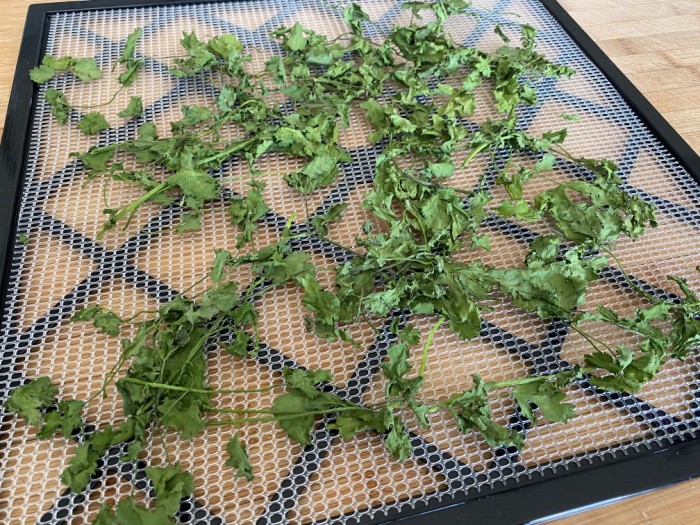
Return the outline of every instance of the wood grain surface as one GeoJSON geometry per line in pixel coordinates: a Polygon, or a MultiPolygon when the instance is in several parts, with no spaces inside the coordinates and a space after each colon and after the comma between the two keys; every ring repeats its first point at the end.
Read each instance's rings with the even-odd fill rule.
{"type": "MultiPolygon", "coordinates": [[[[696,151],[700,151],[700,0],[560,0],[561,3],[672,125],[696,151]]],[[[642,523],[667,524],[696,523],[699,508],[700,482],[690,481],[550,522],[558,525],[585,524],[642,523]]],[[[44,3],[43,0],[0,0],[0,121],[0,125],[4,126],[7,105],[27,7],[31,3],[44,3]]]]}

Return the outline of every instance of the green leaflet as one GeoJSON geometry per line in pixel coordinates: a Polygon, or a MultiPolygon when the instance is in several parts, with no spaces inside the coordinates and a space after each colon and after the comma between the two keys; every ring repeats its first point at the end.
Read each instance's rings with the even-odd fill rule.
{"type": "Polygon", "coordinates": [[[79,122],[79,129],[86,135],[93,135],[110,128],[109,124],[101,113],[97,112],[92,112],[84,115],[79,122]]]}
{"type": "Polygon", "coordinates": [[[124,118],[141,116],[143,113],[143,104],[141,96],[132,96],[129,103],[126,108],[118,113],[118,116],[124,118]]]}
{"type": "MultiPolygon", "coordinates": [[[[131,86],[136,79],[139,71],[144,65],[144,60],[135,58],[135,51],[136,45],[143,33],[143,28],[137,28],[127,37],[124,50],[118,59],[116,64],[125,64],[125,70],[118,76],[118,82],[125,87],[131,86]]],[[[130,110],[131,102],[129,106],[123,113],[129,112],[129,115],[119,115],[122,116],[138,116],[135,114],[135,107],[130,110]]]]}
{"type": "Polygon", "coordinates": [[[471,389],[450,398],[444,405],[451,412],[463,432],[476,431],[480,433],[489,445],[494,446],[514,445],[519,447],[523,446],[523,439],[520,434],[501,425],[493,420],[488,398],[488,388],[478,375],[472,375],[475,386],[471,389]]]}
{"type": "Polygon", "coordinates": [[[60,430],[64,438],[68,438],[72,435],[74,431],[81,427],[83,423],[81,413],[85,403],[78,400],[70,400],[66,401],[59,401],[57,410],[48,412],[44,415],[44,424],[37,435],[41,439],[47,439],[52,437],[56,431],[60,430]]]}
{"type": "Polygon", "coordinates": [[[137,504],[131,496],[118,502],[115,515],[116,522],[120,525],[124,524],[137,525],[171,525],[175,523],[164,509],[157,507],[152,510],[147,509],[141,505],[137,504]]]}
{"type": "Polygon", "coordinates": [[[120,326],[123,321],[120,317],[113,312],[98,306],[92,306],[79,311],[70,319],[73,321],[92,321],[97,328],[109,335],[118,336],[120,326]]]}
{"type": "Polygon", "coordinates": [[[326,237],[329,231],[327,226],[331,223],[339,221],[342,217],[343,212],[347,209],[348,204],[341,203],[339,204],[334,204],[329,207],[324,214],[312,217],[310,221],[311,224],[321,237],[326,237]]]}
{"type": "Polygon", "coordinates": [[[168,515],[176,514],[180,507],[180,501],[190,495],[193,490],[193,480],[192,475],[188,472],[182,471],[179,464],[159,468],[157,467],[146,467],[145,472],[149,479],[155,492],[157,509],[161,509],[168,515]]]}
{"type": "Polygon", "coordinates": [[[64,124],[67,122],[68,114],[72,108],[67,101],[63,93],[55,89],[47,89],[45,92],[45,101],[52,106],[51,111],[52,115],[56,118],[59,124],[64,124]]]}
{"type": "Polygon", "coordinates": [[[22,386],[15,389],[5,403],[4,407],[8,411],[23,417],[28,424],[35,426],[40,424],[42,419],[42,410],[47,408],[53,404],[59,389],[52,385],[51,378],[45,377],[39,377],[22,386]]]}
{"type": "Polygon", "coordinates": [[[81,81],[87,82],[99,79],[102,77],[102,73],[96,62],[93,58],[80,58],[75,60],[74,73],[81,81]]]}
{"type": "Polygon", "coordinates": [[[237,247],[241,247],[247,242],[252,241],[252,234],[256,231],[258,227],[257,223],[269,210],[259,189],[251,188],[246,197],[235,197],[231,199],[228,210],[230,217],[231,223],[237,226],[240,230],[237,240],[237,247]]]}
{"type": "Polygon", "coordinates": [[[42,60],[42,64],[39,66],[30,70],[29,75],[32,81],[38,84],[44,84],[54,77],[59,72],[66,71],[70,71],[82,81],[87,82],[98,79],[102,77],[102,73],[96,62],[93,58],[75,58],[68,56],[60,58],[56,58],[50,55],[45,55],[42,60]]]}
{"type": "Polygon", "coordinates": [[[561,390],[561,387],[553,382],[545,379],[541,380],[519,385],[513,391],[513,395],[520,407],[523,414],[529,419],[535,423],[536,417],[530,406],[530,403],[537,405],[546,419],[555,422],[565,422],[574,417],[574,405],[570,403],[562,403],[566,396],[561,390]]]}
{"type": "Polygon", "coordinates": [[[227,452],[230,458],[226,461],[226,465],[236,469],[236,477],[242,477],[249,481],[253,481],[252,466],[249,460],[247,450],[245,445],[239,441],[237,433],[230,440],[227,445],[227,452]]]}

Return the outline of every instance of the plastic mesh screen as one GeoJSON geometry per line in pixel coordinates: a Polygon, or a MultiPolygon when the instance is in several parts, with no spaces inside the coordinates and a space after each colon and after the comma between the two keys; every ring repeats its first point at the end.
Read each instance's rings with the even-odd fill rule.
{"type": "MultiPolygon", "coordinates": [[[[401,464],[386,452],[378,435],[367,432],[346,443],[319,424],[312,445],[302,450],[273,422],[240,429],[254,467],[255,481],[236,479],[222,461],[234,429],[210,428],[189,442],[170,435],[156,441],[136,464],[120,462],[121,450],[110,450],[85,494],[73,494],[58,482],[75,448],[75,443],[58,437],[42,442],[17,418],[4,414],[0,431],[0,523],[90,523],[102,502],[111,502],[134,491],[145,501],[152,497],[142,468],[174,458],[195,474],[195,496],[183,503],[178,518],[182,523],[306,523],[326,520],[352,523],[444,497],[567,466],[692,436],[698,416],[698,358],[671,365],[637,396],[601,394],[582,381],[570,390],[579,416],[569,424],[529,426],[506,399],[493,406],[499,420],[527,434],[524,450],[492,449],[479,436],[462,434],[451,419],[436,414],[431,432],[412,425],[413,458],[401,464]]],[[[28,233],[30,242],[14,244],[7,304],[0,333],[2,397],[26,379],[47,374],[66,396],[85,398],[99,389],[102,375],[116,362],[120,341],[67,319],[79,308],[93,304],[106,305],[125,317],[167,300],[206,274],[215,249],[235,249],[237,231],[225,217],[226,198],[210,205],[201,232],[175,234],[180,209],[147,206],[138,213],[126,231],[113,230],[97,242],[105,205],[100,182],[84,185],[84,172],[68,153],[130,137],[143,119],[155,122],[163,135],[179,117],[181,104],[213,105],[216,91],[206,78],[176,80],[159,59],[149,59],[136,84],[103,110],[114,128],[96,138],[83,136],[74,124],[58,127],[39,92],[17,231],[28,233]],[[143,118],[129,122],[116,116],[131,94],[143,95],[146,110],[143,118]]],[[[551,58],[578,71],[574,78],[540,83],[540,104],[521,113],[522,124],[534,132],[568,127],[567,149],[574,155],[608,157],[619,163],[627,190],[657,205],[660,225],[637,242],[622,242],[617,253],[631,274],[653,294],[674,294],[680,291],[663,276],[673,274],[687,278],[694,289],[700,288],[696,266],[700,252],[700,201],[698,186],[634,114],[612,86],[536,0],[487,0],[474,2],[483,19],[464,17],[449,23],[456,39],[489,50],[500,44],[491,23],[496,19],[515,37],[515,29],[503,12],[516,13],[539,29],[539,48],[551,58]],[[562,123],[561,113],[581,115],[580,121],[562,123]]],[[[63,90],[74,105],[85,106],[106,102],[115,90],[117,72],[110,72],[128,34],[139,25],[146,29],[137,49],[149,58],[176,55],[183,30],[207,37],[231,31],[257,52],[249,67],[258,69],[277,48],[266,37],[271,29],[297,22],[333,37],[346,30],[337,12],[310,0],[267,1],[65,12],[51,17],[46,52],[54,55],[95,56],[106,76],[85,86],[64,75],[47,85],[63,90]]],[[[367,403],[382,396],[382,376],[376,372],[391,339],[358,325],[350,329],[363,348],[340,342],[330,343],[304,331],[300,289],[289,284],[260,298],[262,349],[256,361],[239,359],[214,349],[208,356],[211,387],[260,388],[277,381],[283,365],[323,367],[333,371],[337,393],[367,403]]],[[[584,341],[558,322],[546,322],[501,303],[486,318],[480,338],[465,343],[445,328],[436,333],[424,390],[429,397],[446,396],[470,386],[472,372],[491,380],[556,370],[588,349],[584,341]]],[[[310,196],[307,205],[313,215],[340,201],[350,204],[342,221],[331,226],[329,238],[350,246],[369,216],[360,203],[371,182],[377,148],[366,142],[368,127],[358,112],[340,139],[354,159],[334,185],[310,196]]],[[[300,227],[308,219],[303,200],[282,181],[282,175],[299,167],[273,154],[258,163],[268,184],[264,195],[271,208],[253,242],[255,249],[276,241],[282,226],[293,212],[300,227]]],[[[503,265],[521,262],[537,230],[493,217],[483,226],[493,240],[484,262],[503,265]]],[[[591,291],[584,308],[613,304],[624,314],[639,306],[623,285],[621,273],[611,268],[591,291]]],[[[361,2],[381,28],[408,22],[410,16],[392,1],[361,2]]],[[[120,403],[115,395],[92,405],[87,420],[94,427],[119,421],[120,403]]],[[[331,266],[347,257],[330,244],[316,239],[303,245],[320,265],[331,266]]],[[[484,157],[455,175],[454,184],[473,185],[483,171],[496,169],[484,157]]],[[[135,197],[134,188],[113,181],[105,194],[112,207],[135,197]]],[[[263,408],[272,399],[229,396],[215,400],[230,407],[263,408]]],[[[591,333],[616,343],[622,336],[606,326],[591,333]]],[[[419,315],[410,320],[426,334],[435,320],[419,315]]],[[[580,177],[580,172],[561,164],[554,178],[580,177]]],[[[224,174],[246,173],[246,166],[233,163],[224,168],[224,174]]],[[[230,182],[230,194],[243,190],[242,184],[230,182]]],[[[244,284],[252,278],[243,272],[239,277],[244,284]]],[[[386,328],[390,318],[375,321],[386,328]]]]}

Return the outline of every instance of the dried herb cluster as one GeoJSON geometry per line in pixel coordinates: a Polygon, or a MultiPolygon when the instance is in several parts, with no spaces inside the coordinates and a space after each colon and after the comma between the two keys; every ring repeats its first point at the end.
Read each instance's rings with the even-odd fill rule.
{"type": "MultiPolygon", "coordinates": [[[[127,323],[138,327],[134,337],[122,340],[121,356],[97,395],[110,395],[113,383],[123,400],[125,420],[119,428],[106,427],[86,435],[81,413],[88,400],[56,400],[57,390],[48,378],[38,378],[14,391],[5,406],[39,428],[39,438],[81,436],[81,443],[62,480],[77,493],[84,490],[108,448],[129,443],[124,461],[135,461],[163,426],[189,440],[207,426],[277,421],[293,441],[306,445],[321,417],[346,440],[367,429],[384,435],[387,448],[399,459],[409,458],[412,449],[401,410],[409,409],[421,427],[429,428],[433,412],[449,413],[464,432],[478,431],[491,446],[523,445],[522,435],[494,420],[489,403],[495,392],[507,392],[524,417],[562,422],[574,417],[573,405],[566,401],[566,388],[583,379],[604,390],[636,392],[670,360],[686,358],[700,342],[700,298],[680,279],[672,277],[686,296],[674,301],[648,294],[628,278],[627,285],[643,297],[646,307],[625,318],[602,306],[595,314],[578,312],[588,288],[615,256],[612,251],[621,235],[634,239],[656,224],[652,206],[622,191],[612,161],[571,157],[563,147],[565,128],[534,136],[518,128],[518,109],[538,102],[534,83],[540,78],[574,74],[569,68],[551,63],[537,51],[533,27],[522,25],[519,45],[512,45],[500,27],[494,28],[505,44],[492,54],[455,43],[444,28],[449,16],[471,12],[463,0],[440,0],[432,3],[405,2],[414,15],[409,26],[395,28],[381,40],[364,34],[372,21],[354,4],[341,12],[350,30],[333,41],[298,24],[271,33],[285,52],[268,60],[262,73],[248,73],[245,66],[251,58],[235,35],[221,35],[204,42],[191,33],[182,39],[185,55],[173,61],[173,76],[209,75],[219,81],[216,107],[185,106],[182,120],[172,123],[172,136],[158,138],[153,123],[142,123],[135,139],[76,153],[91,178],[112,178],[142,186],[143,196],[121,208],[108,210],[103,232],[128,222],[143,203],[178,204],[186,209],[179,230],[198,230],[206,202],[221,198],[219,168],[234,158],[249,163],[251,176],[249,193],[230,199],[229,215],[238,232],[238,254],[218,249],[209,276],[213,286],[191,298],[178,297],[142,321],[140,313],[128,320],[98,306],[81,310],[74,316],[116,337],[127,323]],[[402,312],[435,316],[436,321],[421,348],[419,330],[397,319],[391,326],[394,339],[380,368],[386,379],[385,402],[371,407],[346,400],[324,387],[333,377],[324,370],[284,369],[282,383],[256,390],[212,389],[207,386],[205,355],[227,335],[223,350],[240,357],[254,357],[258,349],[256,298],[291,281],[303,288],[308,330],[324,338],[354,342],[347,326],[402,312]],[[308,234],[286,227],[279,242],[251,253],[247,245],[267,209],[255,162],[270,152],[304,160],[304,167],[284,177],[289,186],[305,196],[333,183],[351,156],[338,142],[339,128],[349,126],[351,111],[359,107],[374,130],[367,140],[382,146],[373,183],[362,204],[375,218],[364,225],[356,247],[341,247],[355,256],[335,270],[335,287],[323,288],[309,254],[298,249],[298,240],[310,234],[325,239],[331,223],[342,219],[345,205],[332,205],[325,214],[311,218],[308,234]],[[483,312],[494,299],[507,300],[543,318],[562,318],[594,346],[583,362],[553,374],[490,382],[473,375],[473,387],[443,400],[425,399],[421,394],[433,334],[445,323],[464,340],[479,336],[483,312]],[[489,215],[544,225],[549,233],[535,238],[523,266],[505,268],[458,260],[457,252],[489,250],[489,236],[479,231],[489,215]],[[451,182],[461,152],[466,166],[480,155],[504,160],[495,182],[509,197],[495,203],[483,180],[473,188],[456,188],[451,182]],[[213,406],[212,396],[218,393],[256,393],[280,391],[268,410],[247,410],[213,406]],[[562,162],[579,166],[587,176],[558,184],[526,200],[523,191],[532,179],[545,178],[562,162]],[[612,347],[586,333],[585,324],[605,322],[639,336],[640,345],[612,347]],[[489,89],[497,116],[480,125],[466,125],[476,109],[476,89],[489,89]],[[244,290],[229,276],[248,265],[256,277],[244,290]],[[408,363],[412,351],[422,356],[418,371],[408,363]],[[234,140],[222,138],[231,126],[240,132],[234,140]],[[135,170],[124,169],[124,157],[140,166],[135,170]],[[270,103],[280,93],[287,102],[270,103]],[[156,179],[156,168],[168,176],[156,179]]],[[[157,499],[150,510],[129,498],[102,509],[95,523],[170,523],[181,499],[193,491],[193,477],[176,465],[146,469],[157,499]]],[[[42,83],[67,70],[86,82],[101,75],[93,60],[46,57],[31,78],[42,83]]],[[[128,87],[145,63],[136,52],[141,29],[132,34],[118,63],[126,67],[118,82],[128,87]]],[[[228,445],[228,461],[236,476],[254,477],[246,449],[236,434],[228,445]]],[[[60,123],[69,120],[72,109],[62,93],[50,88],[44,93],[60,123]]],[[[84,133],[96,133],[110,126],[101,114],[89,112],[78,123],[84,133]]],[[[134,117],[143,114],[142,100],[135,96],[119,116],[134,117]]]]}

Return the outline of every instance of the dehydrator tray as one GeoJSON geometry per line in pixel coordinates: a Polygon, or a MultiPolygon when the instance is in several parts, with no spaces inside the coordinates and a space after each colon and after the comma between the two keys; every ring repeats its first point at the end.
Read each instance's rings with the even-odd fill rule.
{"type": "MultiPolygon", "coordinates": [[[[182,502],[177,518],[182,523],[374,523],[397,520],[407,523],[518,523],[699,475],[700,356],[670,365],[637,395],[603,393],[582,382],[569,391],[579,417],[566,424],[542,424],[527,428],[511,405],[495,405],[494,411],[528,436],[523,450],[489,447],[477,434],[461,434],[452,420],[435,418],[431,431],[412,430],[412,457],[401,464],[384,449],[381,436],[366,431],[347,443],[322,425],[314,432],[312,445],[302,448],[292,443],[275,423],[240,428],[256,471],[254,482],[232,477],[221,458],[234,429],[211,427],[189,442],[166,435],[165,446],[152,445],[139,463],[121,463],[119,450],[109,451],[85,493],[75,494],[60,483],[59,476],[75,449],[75,442],[57,437],[42,441],[16,416],[3,413],[0,431],[0,523],[90,523],[103,503],[137,490],[148,493],[143,467],[162,461],[166,451],[195,475],[195,494],[182,502]]],[[[85,324],[68,322],[74,312],[87,305],[103,304],[124,315],[164,303],[207,272],[215,249],[235,247],[237,233],[226,218],[225,199],[209,204],[201,231],[179,234],[169,228],[181,215],[178,208],[142,208],[125,232],[116,228],[97,241],[104,205],[101,189],[84,183],[84,170],[68,153],[133,136],[136,122],[115,117],[134,92],[144,96],[145,118],[164,128],[178,118],[181,104],[211,104],[214,88],[201,78],[175,79],[159,61],[149,61],[135,85],[104,110],[110,122],[120,124],[96,137],[83,136],[75,126],[59,128],[27,73],[45,54],[95,57],[107,73],[101,81],[79,86],[68,75],[52,81],[78,106],[99,103],[113,91],[116,73],[108,73],[133,28],[145,27],[138,52],[155,58],[175,54],[183,31],[211,36],[229,32],[259,50],[261,63],[276,51],[267,36],[272,29],[297,22],[333,37],[345,30],[337,10],[312,0],[139,3],[128,0],[99,0],[33,6],[29,11],[0,154],[0,271],[3,306],[0,333],[0,401],[29,377],[50,376],[62,396],[86,397],[99,389],[102,376],[118,357],[119,341],[85,324]]],[[[609,158],[619,163],[626,191],[656,205],[660,225],[636,242],[620,242],[616,253],[631,274],[651,292],[667,297],[679,291],[664,278],[668,273],[687,278],[692,288],[700,289],[696,266],[700,260],[700,164],[695,154],[555,2],[547,0],[475,0],[474,7],[484,18],[459,18],[449,28],[457,40],[488,50],[499,44],[492,23],[527,22],[538,28],[539,49],[552,60],[575,68],[575,77],[543,81],[538,87],[540,103],[520,116],[532,132],[559,127],[561,113],[581,115],[580,121],[568,122],[567,147],[573,154],[609,158]]],[[[359,326],[352,333],[362,348],[341,342],[328,343],[304,331],[300,289],[292,285],[265,293],[259,303],[262,349],[254,362],[211,351],[208,357],[209,382],[214,387],[233,383],[244,387],[271,381],[284,366],[321,367],[333,372],[339,393],[359,402],[382,394],[377,370],[390,341],[386,330],[379,336],[359,326]]],[[[489,313],[478,338],[465,343],[445,327],[436,332],[431,350],[443,365],[428,372],[425,389],[438,396],[463,390],[473,372],[492,380],[557,370],[564,360],[578,358],[585,350],[584,340],[558,321],[543,321],[508,306],[489,313]]],[[[270,154],[260,162],[270,208],[253,240],[257,248],[275,242],[291,214],[299,225],[332,203],[348,203],[344,219],[330,228],[329,238],[350,245],[368,216],[360,201],[371,183],[378,147],[367,142],[367,124],[355,115],[339,140],[353,158],[334,185],[311,195],[308,207],[281,179],[299,166],[270,154]]],[[[533,232],[516,223],[488,221],[493,248],[484,261],[514,262],[524,257],[533,232]]],[[[590,292],[586,305],[611,303],[630,311],[636,306],[619,271],[609,267],[590,292]]],[[[394,1],[359,2],[381,28],[409,21],[394,1]]],[[[113,396],[91,408],[85,419],[95,427],[116,421],[121,407],[113,396]]],[[[319,240],[307,245],[316,262],[338,263],[338,253],[319,240]]],[[[113,205],[135,198],[134,188],[113,183],[109,192],[113,205]]],[[[489,165],[472,164],[458,177],[471,182],[489,165]]],[[[432,324],[430,318],[415,317],[412,322],[425,332],[432,324]]],[[[575,177],[577,173],[561,169],[560,177],[575,177]]],[[[233,185],[227,189],[232,195],[244,188],[233,185]]],[[[228,171],[248,169],[232,163],[228,171]]]]}

